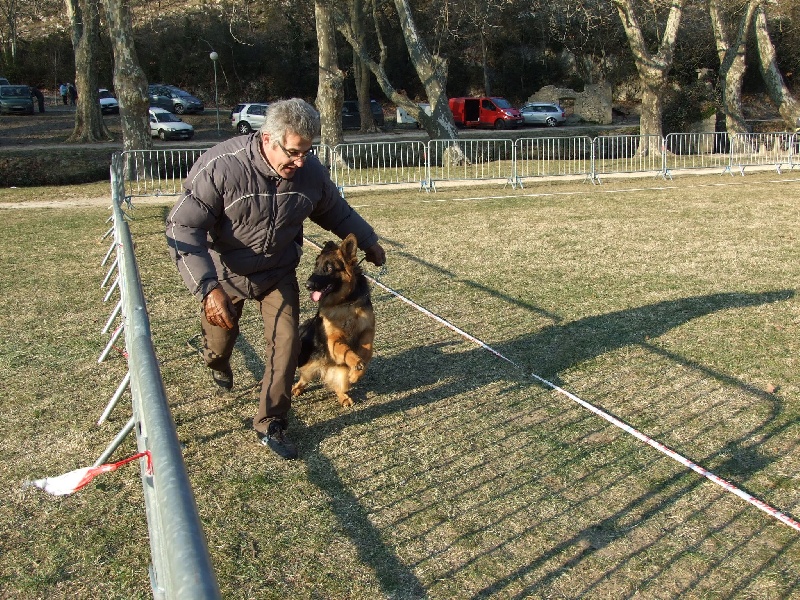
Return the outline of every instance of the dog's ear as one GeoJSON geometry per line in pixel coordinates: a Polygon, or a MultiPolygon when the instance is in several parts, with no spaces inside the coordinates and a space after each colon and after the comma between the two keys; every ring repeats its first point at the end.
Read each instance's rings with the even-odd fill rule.
{"type": "Polygon", "coordinates": [[[328,252],[336,250],[338,247],[336,243],[332,241],[326,241],[322,248],[321,252],[328,252]]]}
{"type": "Polygon", "coordinates": [[[355,235],[351,233],[343,240],[340,246],[340,250],[346,261],[351,262],[356,260],[358,247],[355,235]]]}

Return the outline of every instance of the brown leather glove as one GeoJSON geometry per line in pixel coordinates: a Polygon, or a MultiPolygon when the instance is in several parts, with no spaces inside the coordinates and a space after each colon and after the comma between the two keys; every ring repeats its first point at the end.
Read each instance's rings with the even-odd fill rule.
{"type": "Polygon", "coordinates": [[[235,308],[228,294],[220,287],[216,287],[209,292],[203,299],[203,307],[206,319],[210,324],[230,330],[234,328],[238,318],[235,308]]]}
{"type": "Polygon", "coordinates": [[[365,258],[371,263],[377,266],[381,266],[385,263],[386,257],[384,249],[379,245],[381,244],[376,243],[370,247],[365,250],[365,258]]]}

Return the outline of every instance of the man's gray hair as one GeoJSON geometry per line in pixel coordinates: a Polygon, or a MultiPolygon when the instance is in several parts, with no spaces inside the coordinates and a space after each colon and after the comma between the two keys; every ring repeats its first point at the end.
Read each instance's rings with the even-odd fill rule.
{"type": "Polygon", "coordinates": [[[261,134],[269,134],[271,143],[279,142],[285,145],[285,137],[287,133],[292,133],[310,141],[320,133],[320,117],[315,108],[300,98],[292,98],[270,103],[265,112],[265,120],[260,129],[261,134]]]}

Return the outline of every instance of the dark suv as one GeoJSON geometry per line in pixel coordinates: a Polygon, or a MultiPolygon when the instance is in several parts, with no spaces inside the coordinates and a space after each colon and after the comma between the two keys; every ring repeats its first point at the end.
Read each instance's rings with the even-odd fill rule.
{"type": "Polygon", "coordinates": [[[204,105],[202,101],[183,90],[174,86],[159,84],[150,84],[148,87],[148,94],[151,107],[157,107],[162,108],[176,114],[193,113],[202,113],[204,110],[204,105]]]}
{"type": "MultiPolygon", "coordinates": [[[[360,129],[361,123],[358,101],[344,101],[342,111],[342,125],[343,129],[360,129]]],[[[380,127],[384,127],[384,116],[383,109],[377,101],[371,99],[370,103],[373,119],[376,126],[380,127]]]]}

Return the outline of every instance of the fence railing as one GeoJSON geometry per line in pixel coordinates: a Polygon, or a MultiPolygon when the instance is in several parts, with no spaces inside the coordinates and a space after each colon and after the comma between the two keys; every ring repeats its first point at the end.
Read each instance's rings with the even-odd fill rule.
{"type": "Polygon", "coordinates": [[[211,562],[182,455],[181,447],[166,396],[158,362],[152,343],[150,325],[131,236],[121,205],[125,199],[123,184],[126,162],[120,153],[112,157],[111,173],[112,215],[114,242],[106,256],[107,261],[115,248],[117,256],[109,273],[117,269],[117,278],[105,298],[115,289],[119,290],[120,300],[104,330],[121,314],[122,320],[100,360],[107,356],[109,348],[124,330],[125,352],[129,370],[101,418],[103,422],[129,383],[132,400],[132,417],[96,464],[104,462],[132,430],[135,434],[139,452],[150,452],[151,471],[142,466],[141,473],[152,558],[150,577],[153,594],[156,599],[178,599],[182,600],[219,599],[221,595],[211,562]]]}
{"type": "MultiPolygon", "coordinates": [[[[783,167],[793,168],[800,163],[796,133],[781,132],[753,134],[699,133],[673,133],[665,137],[630,135],[587,137],[543,137],[511,139],[473,139],[348,143],[334,146],[316,145],[312,150],[330,170],[332,179],[340,189],[378,185],[413,184],[427,190],[435,190],[435,182],[496,180],[522,186],[525,180],[547,177],[579,176],[596,183],[606,176],[620,174],[650,174],[670,177],[676,172],[703,169],[719,169],[721,173],[731,173],[736,167],[742,175],[746,167],[773,168],[780,172],[783,167]]],[[[204,149],[158,150],[125,152],[124,188],[126,196],[173,195],[180,193],[186,174],[204,149]]]]}

